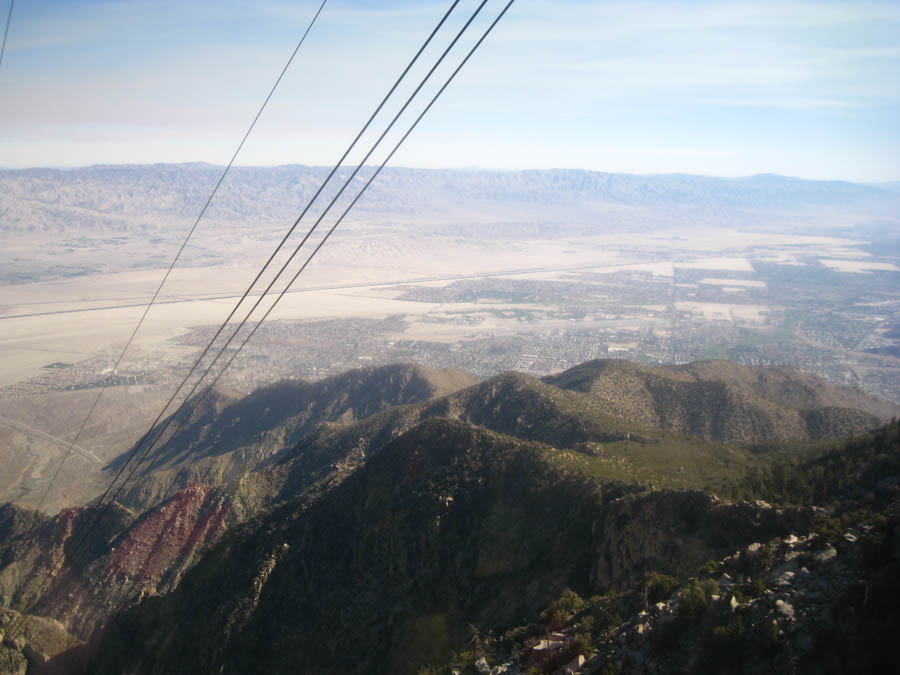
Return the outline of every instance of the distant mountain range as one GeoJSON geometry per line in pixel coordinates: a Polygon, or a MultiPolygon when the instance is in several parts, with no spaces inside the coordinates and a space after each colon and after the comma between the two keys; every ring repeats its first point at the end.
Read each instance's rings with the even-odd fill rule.
{"type": "MultiPolygon", "coordinates": [[[[494,171],[385,168],[356,209],[359,214],[431,214],[436,217],[469,213],[505,213],[513,205],[526,214],[531,209],[588,211],[616,207],[749,210],[858,209],[880,213],[896,213],[900,197],[892,185],[874,186],[837,181],[813,181],[767,174],[736,178],[683,175],[634,175],[572,170],[494,171]]],[[[205,164],[94,166],[88,168],[0,170],[0,231],[19,232],[84,230],[89,231],[130,231],[158,229],[173,219],[195,218],[221,172],[221,168],[205,164]]],[[[208,218],[224,222],[283,222],[297,216],[327,174],[326,168],[292,165],[276,167],[234,167],[210,208],[208,218]]],[[[342,182],[351,172],[344,168],[336,175],[342,182]]],[[[335,194],[338,183],[324,192],[325,197],[335,194]]],[[[367,167],[357,180],[372,173],[367,167]]]]}
{"type": "MultiPolygon", "coordinates": [[[[0,507],[0,603],[13,609],[0,618],[6,626],[17,611],[31,606],[35,630],[0,649],[0,658],[76,672],[422,672],[423,668],[459,667],[475,673],[477,659],[509,659],[509,672],[526,672],[540,631],[571,630],[555,640],[566,649],[539,667],[548,673],[592,640],[599,641],[613,629],[598,619],[583,624],[586,597],[595,616],[611,590],[622,594],[613,609],[629,618],[688,583],[702,564],[708,572],[733,569],[720,561],[734,551],[795,533],[828,532],[841,527],[883,534],[900,499],[900,456],[895,423],[873,432],[897,407],[787,369],[755,369],[717,361],[657,369],[624,362],[592,361],[543,380],[511,372],[478,383],[464,373],[401,365],[356,370],[317,382],[285,381],[242,397],[223,389],[211,390],[191,416],[175,420],[175,433],[113,507],[78,554],[70,539],[96,507],[83,506],[50,517],[13,503],[0,507]],[[583,599],[577,610],[553,605],[567,587],[583,599]],[[60,557],[67,559],[66,571],[50,579],[46,574],[60,557]],[[664,577],[667,591],[646,590],[664,577]],[[51,631],[44,616],[63,621],[51,631]]],[[[889,545],[868,568],[853,571],[866,579],[892,565],[889,545]]],[[[761,576],[744,571],[741,583],[765,597],[770,568],[761,576]]],[[[772,635],[766,665],[800,638],[772,635]]],[[[713,656],[674,650],[672,661],[713,656]]],[[[855,616],[883,622],[882,614],[863,608],[855,616]]]]}

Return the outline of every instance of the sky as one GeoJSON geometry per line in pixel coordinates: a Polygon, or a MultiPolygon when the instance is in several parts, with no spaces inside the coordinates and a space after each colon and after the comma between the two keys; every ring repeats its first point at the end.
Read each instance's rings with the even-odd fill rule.
{"type": "MultiPolygon", "coordinates": [[[[875,182],[900,180],[900,1],[795,2],[518,0],[390,163],[395,166],[511,169],[568,168],[637,173],[684,173],[729,176],[774,173],[810,178],[875,182]]],[[[226,164],[321,1],[17,0],[0,73],[0,167],[22,167],[199,161],[226,164]]],[[[329,0],[237,161],[239,165],[334,164],[451,2],[329,0]]],[[[506,1],[489,0],[466,34],[367,163],[379,162],[506,1]]],[[[386,113],[393,115],[478,4],[462,0],[386,113]]],[[[385,115],[365,138],[372,143],[390,119],[385,115]]]]}

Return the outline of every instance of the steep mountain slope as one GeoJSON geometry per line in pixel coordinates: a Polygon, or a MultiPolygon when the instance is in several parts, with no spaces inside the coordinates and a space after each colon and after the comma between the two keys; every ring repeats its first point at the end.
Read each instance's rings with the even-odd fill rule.
{"type": "Polygon", "coordinates": [[[216,389],[203,398],[143,478],[120,496],[119,503],[104,514],[91,546],[73,558],[69,538],[93,517],[93,507],[65,510],[52,519],[17,505],[4,505],[0,511],[0,604],[22,607],[38,599],[40,610],[65,622],[72,632],[85,637],[105,619],[111,609],[130,605],[144,595],[169,592],[201,554],[229,528],[270,507],[273,501],[320,489],[317,484],[329,485],[339,482],[364,459],[363,445],[381,446],[399,431],[378,431],[404,411],[404,401],[424,401],[472,381],[468,374],[401,365],[356,370],[315,383],[286,381],[241,398],[224,389],[216,389]],[[48,573],[64,555],[71,568],[65,576],[48,583],[48,573]],[[388,407],[382,424],[350,423],[388,407]],[[299,445],[296,438],[310,436],[299,445]],[[349,432],[338,433],[349,424],[349,432]]]}
{"type": "MultiPolygon", "coordinates": [[[[396,364],[377,368],[357,369],[316,382],[287,380],[262,388],[239,400],[218,390],[210,395],[199,394],[201,404],[186,418],[180,414],[151,455],[137,482],[119,498],[122,503],[136,509],[148,508],[174,491],[195,484],[222,485],[257,467],[283,449],[291,447],[324,422],[345,423],[364,418],[392,406],[425,401],[471,384],[475,379],[461,371],[433,370],[418,366],[396,364]]],[[[130,450],[108,467],[110,477],[131,453],[130,450]]]]}
{"type": "Polygon", "coordinates": [[[715,551],[726,551],[743,542],[781,532],[788,520],[802,515],[772,517],[744,505],[726,506],[701,493],[657,493],[628,496],[629,489],[612,484],[601,485],[565,471],[553,463],[554,449],[445,420],[431,418],[396,438],[346,481],[311,504],[290,502],[265,518],[229,534],[185,578],[174,594],[147,601],[115,620],[103,638],[96,672],[298,672],[416,672],[419,666],[448,656],[450,647],[465,639],[470,623],[501,627],[531,616],[567,585],[590,593],[628,584],[650,567],[683,574],[715,551]]]}
{"type": "Polygon", "coordinates": [[[789,368],[750,368],[727,361],[707,361],[678,366],[646,366],[619,360],[598,360],[582,364],[560,374],[544,378],[547,382],[561,388],[587,393],[598,401],[607,414],[657,428],[678,431],[718,441],[746,445],[785,440],[816,439],[845,436],[873,428],[899,411],[895,405],[869,397],[849,387],[839,387],[789,368]]]}
{"type": "MultiPolygon", "coordinates": [[[[302,592],[336,631],[352,619],[369,626],[360,663],[384,669],[371,658],[407,661],[406,631],[397,625],[444,626],[446,644],[457,644],[468,620],[503,625],[533,612],[567,584],[587,593],[631,584],[650,568],[685,573],[708,557],[765,532],[780,532],[803,515],[721,503],[702,490],[725,491],[743,477],[768,476],[773,456],[615,416],[604,384],[628,379],[608,372],[632,373],[634,381],[657,376],[656,371],[629,364],[591,362],[556,377],[565,386],[510,372],[473,385],[469,376],[400,365],[353,371],[315,383],[287,381],[241,397],[222,389],[211,392],[129,491],[80,555],[72,551],[71,533],[91,516],[92,508],[71,509],[51,518],[11,505],[0,508],[0,602],[21,610],[36,599],[38,612],[63,621],[68,630],[84,639],[116,610],[130,607],[144,598],[177,592],[198,562],[215,559],[214,570],[235,564],[234,574],[263,569],[272,550],[292,561],[287,568],[310,586],[302,592]],[[310,580],[304,566],[322,574],[334,570],[342,584],[366,567],[372,561],[374,578],[394,579],[385,589],[369,588],[363,596],[310,580]],[[485,597],[487,583],[499,580],[505,589],[496,600],[442,607],[426,589],[485,597]],[[396,594],[414,594],[382,617],[388,625],[372,628],[367,597],[379,607],[396,594]],[[416,559],[431,560],[419,586],[403,585],[416,559]],[[46,574],[64,556],[70,570],[47,585],[46,574]],[[333,593],[345,599],[337,617],[326,606],[333,593]],[[433,606],[435,618],[413,613],[411,608],[433,606]],[[390,557],[405,551],[402,565],[390,557]]],[[[671,369],[672,386],[729,387],[735,399],[759,408],[744,437],[756,442],[770,440],[763,432],[781,423],[771,408],[852,402],[859,393],[816,391],[817,380],[710,363],[671,369]]],[[[698,422],[690,429],[728,428],[735,418],[731,411],[711,427],[708,396],[678,400],[677,414],[698,422]]],[[[234,602],[245,608],[250,576],[233,582],[234,602]]],[[[318,625],[294,624],[323,644],[332,639],[318,625]]],[[[237,609],[249,621],[270,621],[252,613],[237,609]]],[[[234,650],[244,651],[243,637],[235,637],[234,650]]],[[[614,411],[636,409],[631,401],[614,411]]]]}
{"type": "Polygon", "coordinates": [[[503,672],[521,672],[536,664],[546,673],[578,653],[589,658],[579,672],[668,673],[694,672],[759,674],[788,672],[871,673],[896,672],[900,666],[896,637],[900,622],[900,480],[900,426],[895,422],[809,460],[796,460],[773,471],[770,480],[743,480],[739,491],[775,500],[818,505],[811,527],[782,538],[756,542],[719,560],[710,560],[689,580],[651,573],[624,593],[593,597],[586,602],[570,591],[550,605],[557,610],[542,617],[558,638],[537,643],[534,628],[523,626],[506,634],[512,638],[490,644],[490,661],[506,661],[503,672]],[[777,480],[776,473],[789,476],[790,480],[777,480]]]}
{"type": "Polygon", "coordinates": [[[574,653],[592,656],[581,672],[881,672],[897,662],[890,635],[897,625],[898,565],[900,438],[896,423],[817,458],[794,464],[821,493],[832,482],[841,487],[816,509],[774,508],[769,504],[726,503],[700,492],[644,491],[587,481],[559,469],[553,449],[446,420],[430,419],[398,437],[343,484],[312,502],[291,502],[229,535],[194,568],[174,594],[148,600],[120,615],[96,638],[90,672],[419,672],[426,664],[451,664],[472,674],[479,653],[487,664],[507,659],[500,672],[553,672],[574,653]],[[484,637],[463,654],[474,633],[484,637]]]}

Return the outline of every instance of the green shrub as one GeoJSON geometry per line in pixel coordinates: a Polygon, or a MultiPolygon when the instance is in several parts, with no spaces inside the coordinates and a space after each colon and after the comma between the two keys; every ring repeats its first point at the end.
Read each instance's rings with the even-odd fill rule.
{"type": "Polygon", "coordinates": [[[717,583],[711,580],[702,581],[694,579],[679,593],[679,614],[682,619],[691,623],[698,621],[705,611],[709,603],[711,596],[718,588],[717,583]]]}
{"type": "Polygon", "coordinates": [[[605,631],[620,625],[623,621],[620,611],[620,596],[614,591],[611,592],[605,596],[594,596],[591,600],[591,613],[595,620],[595,625],[597,629],[605,631]]]}
{"type": "Polygon", "coordinates": [[[550,603],[546,609],[541,613],[541,618],[549,630],[556,630],[565,626],[575,613],[581,610],[585,605],[584,600],[576,593],[567,587],[558,599],[550,603]]]}
{"type": "Polygon", "coordinates": [[[697,576],[707,576],[716,572],[719,566],[716,561],[710,560],[700,567],[697,572],[697,576]]]}
{"type": "Polygon", "coordinates": [[[671,576],[655,572],[650,572],[645,575],[642,585],[649,603],[654,604],[666,600],[679,584],[678,580],[671,576]]]}
{"type": "Polygon", "coordinates": [[[726,624],[714,627],[712,631],[712,637],[714,644],[723,649],[735,649],[743,642],[746,636],[742,616],[736,616],[726,624]]]}
{"type": "Polygon", "coordinates": [[[742,616],[735,616],[726,624],[714,627],[711,633],[710,646],[710,662],[708,666],[710,670],[720,672],[730,670],[742,662],[745,653],[749,646],[749,640],[745,630],[742,616]]]}
{"type": "Polygon", "coordinates": [[[590,635],[585,632],[580,632],[576,634],[568,647],[569,654],[569,658],[574,658],[580,655],[587,657],[593,653],[594,647],[590,635]]]}
{"type": "Polygon", "coordinates": [[[564,610],[557,608],[547,608],[541,615],[542,620],[549,631],[556,631],[562,629],[567,625],[571,615],[564,610]]]}
{"type": "Polygon", "coordinates": [[[763,577],[758,577],[744,585],[744,590],[750,598],[755,598],[761,596],[767,590],[767,586],[763,577]]]}

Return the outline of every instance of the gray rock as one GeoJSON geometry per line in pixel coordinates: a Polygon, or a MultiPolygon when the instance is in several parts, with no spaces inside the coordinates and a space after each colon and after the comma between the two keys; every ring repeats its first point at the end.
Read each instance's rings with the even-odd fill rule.
{"type": "Polygon", "coordinates": [[[24,655],[19,651],[6,647],[0,647],[0,673],[7,675],[26,675],[28,663],[24,655]]]}
{"type": "Polygon", "coordinates": [[[775,604],[776,606],[776,610],[781,616],[790,621],[793,621],[795,617],[795,609],[791,604],[781,599],[777,599],[775,604]]]}
{"type": "Polygon", "coordinates": [[[837,553],[836,549],[832,546],[828,546],[827,548],[817,554],[816,557],[820,562],[827,562],[837,557],[837,553]]]}
{"type": "Polygon", "coordinates": [[[790,561],[776,568],[770,575],[769,579],[772,584],[779,587],[783,587],[790,586],[793,582],[794,578],[799,571],[799,568],[796,562],[790,561]]]}
{"type": "Polygon", "coordinates": [[[565,665],[562,669],[562,673],[572,674],[579,670],[585,662],[584,656],[578,655],[569,663],[565,665]]]}
{"type": "Polygon", "coordinates": [[[485,657],[482,657],[475,661],[474,666],[476,670],[484,675],[490,675],[491,669],[487,662],[485,657]]]}

